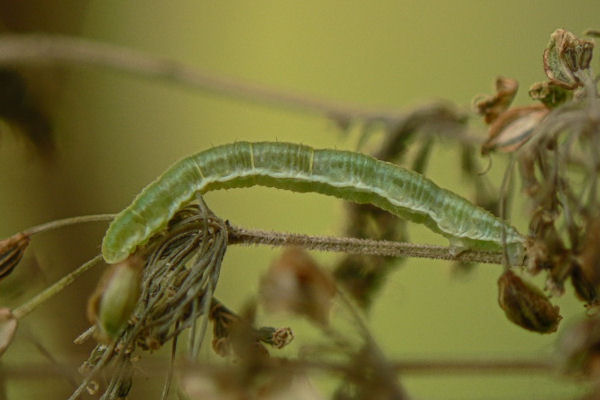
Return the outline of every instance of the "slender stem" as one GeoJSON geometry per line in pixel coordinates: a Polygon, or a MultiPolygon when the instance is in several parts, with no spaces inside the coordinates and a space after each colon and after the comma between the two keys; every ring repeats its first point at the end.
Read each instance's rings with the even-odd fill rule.
{"type": "Polygon", "coordinates": [[[97,215],[92,215],[72,217],[53,221],[41,224],[27,229],[22,232],[26,235],[30,236],[35,234],[49,231],[63,227],[77,224],[93,222],[101,222],[112,221],[116,214],[99,214],[97,215]]]}
{"type": "Polygon", "coordinates": [[[502,252],[467,250],[457,252],[457,248],[429,245],[424,245],[402,242],[336,237],[318,236],[257,230],[250,230],[233,226],[228,226],[229,244],[287,246],[300,246],[306,249],[357,254],[386,256],[393,257],[405,257],[439,259],[467,262],[498,264],[503,264],[503,256],[502,252]]]}
{"type": "Polygon", "coordinates": [[[24,318],[38,306],[48,300],[55,295],[59,293],[75,281],[76,278],[103,260],[102,255],[97,255],[52,285],[47,288],[24,304],[11,311],[17,320],[24,318]]]}
{"type": "Polygon", "coordinates": [[[404,114],[397,111],[376,109],[283,91],[249,82],[208,74],[183,63],[166,58],[158,57],[126,48],[80,38],[56,35],[36,34],[3,34],[0,38],[0,64],[8,65],[25,64],[71,64],[101,66],[127,73],[150,78],[161,79],[232,98],[270,105],[337,118],[346,121],[354,119],[365,119],[389,121],[396,121],[404,114]]]}
{"type": "MultiPolygon", "coordinates": [[[[556,374],[557,370],[555,365],[549,360],[514,359],[510,360],[479,360],[459,359],[442,361],[438,360],[390,360],[390,366],[396,372],[405,375],[426,375],[442,374],[465,375],[498,374],[505,376],[509,374],[556,374]]],[[[264,364],[256,365],[256,368],[275,368],[279,371],[318,370],[332,372],[345,372],[353,366],[342,363],[312,360],[302,360],[286,359],[283,364],[275,358],[264,364]]],[[[0,365],[0,375],[14,379],[24,379],[52,377],[58,375],[65,375],[65,371],[58,371],[54,369],[48,369],[46,364],[27,364],[19,366],[11,365],[4,366],[0,365]]],[[[231,366],[219,366],[208,363],[192,363],[183,361],[175,364],[174,370],[189,373],[217,373],[224,370],[232,372],[231,366]]],[[[144,376],[162,378],[165,372],[165,366],[162,360],[154,362],[148,360],[144,364],[144,376]]],[[[79,365],[81,361],[77,359],[68,364],[79,365]]]]}
{"type": "Polygon", "coordinates": [[[442,361],[434,360],[412,361],[401,361],[393,363],[393,367],[398,373],[425,374],[433,372],[437,374],[443,373],[452,374],[485,374],[510,373],[519,374],[524,372],[533,373],[551,373],[556,372],[556,366],[549,361],[529,360],[522,360],[516,359],[514,360],[462,360],[442,361]]]}

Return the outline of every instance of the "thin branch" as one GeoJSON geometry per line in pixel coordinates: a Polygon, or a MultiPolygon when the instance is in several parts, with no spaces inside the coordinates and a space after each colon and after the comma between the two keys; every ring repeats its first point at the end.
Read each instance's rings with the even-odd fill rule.
{"type": "Polygon", "coordinates": [[[235,99],[241,99],[255,103],[259,103],[336,118],[346,122],[357,119],[396,121],[405,114],[389,109],[368,108],[357,105],[288,92],[250,82],[219,76],[201,71],[189,65],[166,58],[151,55],[126,48],[90,40],[68,36],[37,34],[5,34],[0,36],[0,64],[7,65],[34,64],[55,65],[69,64],[99,66],[113,69],[122,72],[154,79],[160,79],[235,99]]]}
{"type": "Polygon", "coordinates": [[[63,290],[75,281],[77,277],[85,272],[103,260],[102,255],[98,255],[93,258],[52,285],[48,287],[36,296],[24,304],[16,308],[12,312],[14,316],[17,320],[22,319],[35,309],[35,308],[63,290]]]}
{"type": "Polygon", "coordinates": [[[116,214],[99,214],[97,215],[92,215],[72,217],[67,218],[53,221],[35,226],[27,229],[22,232],[24,234],[29,236],[40,233],[49,231],[67,226],[79,224],[83,223],[96,222],[105,222],[112,221],[116,214]]]}
{"type": "Polygon", "coordinates": [[[402,242],[336,237],[318,236],[258,230],[250,230],[233,226],[228,226],[229,244],[287,246],[300,246],[308,250],[315,250],[356,254],[396,257],[406,257],[450,260],[454,261],[499,264],[503,264],[503,252],[469,250],[459,251],[455,248],[442,246],[424,245],[402,242]]]}
{"type": "MultiPolygon", "coordinates": [[[[390,365],[397,373],[414,375],[433,374],[458,374],[465,375],[498,374],[505,376],[509,374],[557,374],[556,365],[549,360],[516,359],[508,360],[481,360],[459,359],[442,361],[436,360],[391,360],[390,365]]],[[[291,372],[305,370],[318,370],[339,373],[343,373],[353,366],[347,364],[334,362],[286,359],[283,363],[280,359],[274,358],[269,361],[256,366],[256,368],[272,369],[282,372],[291,372]]],[[[38,379],[56,376],[66,376],[65,371],[48,368],[47,364],[32,364],[28,363],[19,365],[0,365],[0,375],[12,379],[38,379]]],[[[184,361],[175,364],[174,370],[189,373],[218,373],[221,367],[224,372],[231,371],[231,365],[220,366],[210,363],[192,363],[184,361]]],[[[145,360],[140,366],[145,377],[163,377],[165,369],[164,362],[158,361],[145,360]]],[[[62,366],[71,365],[77,366],[81,363],[78,358],[69,363],[62,366]]]]}
{"type": "Polygon", "coordinates": [[[441,361],[437,360],[403,361],[396,362],[392,364],[393,368],[399,373],[422,374],[429,374],[433,372],[437,374],[496,374],[500,373],[505,374],[509,373],[516,374],[520,374],[526,372],[529,374],[534,373],[544,374],[556,372],[556,367],[552,362],[540,360],[515,359],[513,360],[459,360],[441,361]]]}

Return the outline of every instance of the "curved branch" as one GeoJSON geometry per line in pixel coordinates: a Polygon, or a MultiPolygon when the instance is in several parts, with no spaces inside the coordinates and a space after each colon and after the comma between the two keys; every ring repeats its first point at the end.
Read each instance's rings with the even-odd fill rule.
{"type": "Polygon", "coordinates": [[[0,34],[0,64],[7,65],[29,64],[58,65],[66,64],[89,65],[109,68],[122,72],[154,79],[161,79],[193,88],[232,98],[327,116],[346,122],[356,119],[382,120],[388,122],[395,122],[405,114],[391,109],[367,108],[359,105],[339,102],[280,90],[258,84],[211,74],[199,70],[189,65],[166,58],[159,57],[122,47],[80,38],[58,35],[36,34],[0,34]]]}

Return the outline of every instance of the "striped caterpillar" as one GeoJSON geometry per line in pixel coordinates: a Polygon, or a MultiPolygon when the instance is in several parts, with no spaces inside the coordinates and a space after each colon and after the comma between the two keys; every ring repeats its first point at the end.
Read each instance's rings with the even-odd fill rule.
{"type": "Polygon", "coordinates": [[[411,221],[424,224],[432,230],[447,237],[451,245],[460,248],[499,250],[506,244],[510,263],[516,263],[523,255],[523,238],[516,229],[484,210],[416,173],[398,166],[358,153],[334,150],[320,150],[297,144],[273,142],[237,142],[216,147],[180,160],[142,191],[129,206],[116,216],[107,231],[102,244],[102,253],[107,263],[115,263],[124,259],[163,228],[176,212],[196,194],[221,189],[248,187],[258,185],[300,192],[316,192],[358,203],[370,203],[395,215],[411,221]]]}

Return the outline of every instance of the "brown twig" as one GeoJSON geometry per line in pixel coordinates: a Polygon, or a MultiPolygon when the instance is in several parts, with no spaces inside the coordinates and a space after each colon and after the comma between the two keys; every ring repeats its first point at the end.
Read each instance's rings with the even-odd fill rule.
{"type": "MultiPolygon", "coordinates": [[[[553,374],[557,371],[555,366],[548,360],[517,359],[507,360],[479,360],[459,359],[442,361],[438,360],[390,360],[390,365],[396,373],[409,374],[459,374],[468,375],[491,374],[521,374],[525,372],[529,374],[553,374]]],[[[287,359],[283,362],[277,358],[272,361],[259,366],[266,369],[273,368],[281,372],[305,370],[319,370],[333,372],[345,372],[349,366],[343,363],[287,359]]],[[[65,375],[65,371],[48,368],[47,364],[27,364],[19,365],[0,365],[0,375],[12,379],[22,379],[41,378],[65,375]]],[[[219,366],[212,364],[180,362],[175,364],[174,370],[195,373],[211,373],[218,372],[219,366]]],[[[146,377],[164,377],[164,362],[145,360],[142,367],[146,377]]],[[[76,359],[67,365],[80,365],[80,360],[76,359]]],[[[220,367],[226,370],[231,370],[231,365],[220,367]]]]}
{"type": "Polygon", "coordinates": [[[135,75],[156,79],[161,79],[193,88],[232,98],[332,117],[345,121],[358,119],[390,121],[396,121],[405,114],[392,109],[367,108],[359,105],[339,102],[280,90],[250,82],[219,76],[201,71],[189,65],[166,58],[159,57],[122,47],[85,39],[67,36],[40,34],[5,34],[0,37],[0,64],[7,65],[34,64],[57,65],[70,64],[100,66],[135,75]]]}

